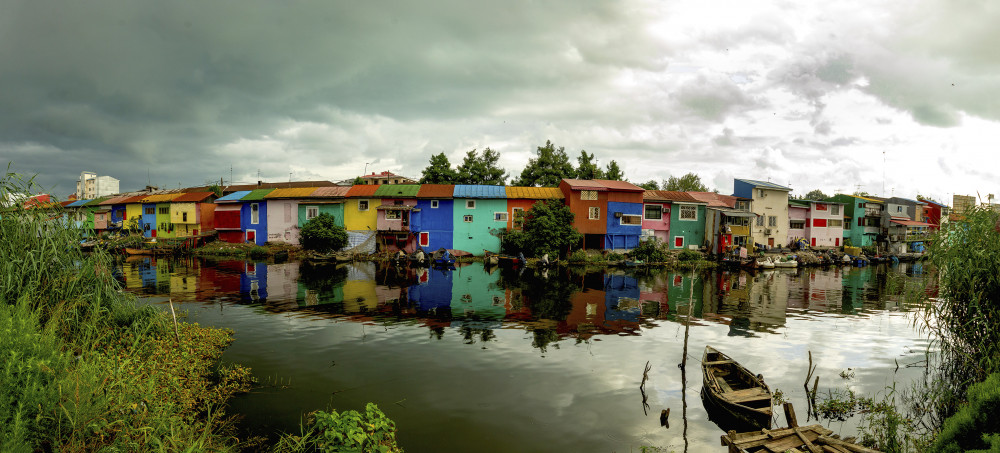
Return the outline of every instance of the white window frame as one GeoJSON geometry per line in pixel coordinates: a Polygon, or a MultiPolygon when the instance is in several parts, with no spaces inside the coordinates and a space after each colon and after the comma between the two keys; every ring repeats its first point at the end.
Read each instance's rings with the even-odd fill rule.
{"type": "Polygon", "coordinates": [[[844,223],[843,220],[837,219],[828,219],[828,221],[827,226],[833,228],[842,228],[844,223]],[[838,224],[834,224],[835,221],[838,224]]]}
{"type": "Polygon", "coordinates": [[[494,221],[501,222],[505,222],[505,224],[508,220],[508,212],[504,211],[500,211],[502,212],[495,212],[494,215],[494,221]]]}
{"type": "Polygon", "coordinates": [[[306,221],[311,220],[319,215],[319,207],[317,206],[306,206],[305,213],[306,211],[306,221]]]}
{"type": "Polygon", "coordinates": [[[676,248],[684,248],[686,245],[686,238],[683,236],[678,235],[680,236],[674,236],[672,239],[672,246],[676,248]],[[681,241],[681,245],[677,245],[677,241],[678,237],[681,241]]]}
{"type": "Polygon", "coordinates": [[[260,219],[259,204],[257,203],[251,203],[250,206],[251,221],[250,223],[255,225],[259,223],[260,219]]]}
{"type": "Polygon", "coordinates": [[[678,219],[684,221],[698,221],[698,211],[697,206],[691,205],[679,205],[680,210],[678,214],[678,219]],[[692,210],[693,212],[693,218],[685,218],[685,211],[692,210]]]}
{"type": "Polygon", "coordinates": [[[757,215],[755,225],[758,227],[764,227],[765,225],[765,216],[761,215],[757,215]]]}
{"type": "Polygon", "coordinates": [[[401,220],[402,218],[401,211],[395,210],[386,210],[384,215],[384,219],[387,220],[401,220]],[[390,217],[390,214],[392,214],[392,217],[390,217]]]}
{"type": "Polygon", "coordinates": [[[369,209],[369,200],[365,199],[366,200],[358,200],[358,211],[368,211],[369,209]]]}
{"type": "Polygon", "coordinates": [[[591,220],[600,220],[600,207],[589,207],[588,212],[588,219],[591,220]]]}
{"type": "Polygon", "coordinates": [[[429,232],[421,232],[418,239],[420,247],[427,247],[429,244],[429,232]]]}
{"type": "Polygon", "coordinates": [[[466,209],[476,209],[476,200],[466,200],[466,209]]]}
{"type": "Polygon", "coordinates": [[[626,226],[641,226],[643,218],[643,216],[634,214],[623,214],[619,219],[619,225],[626,226]],[[635,219],[637,223],[625,223],[624,221],[626,218],[635,219]]]}
{"type": "Polygon", "coordinates": [[[464,215],[463,217],[463,221],[466,223],[472,223],[474,219],[473,215],[464,215]]]}
{"type": "Polygon", "coordinates": [[[433,209],[437,209],[439,206],[439,200],[431,200],[430,203],[430,207],[433,209]]]}
{"type": "Polygon", "coordinates": [[[244,242],[250,241],[249,240],[249,233],[252,232],[254,233],[254,244],[256,244],[257,233],[256,229],[247,229],[246,231],[245,229],[244,242]]]}
{"type": "Polygon", "coordinates": [[[830,211],[831,215],[840,215],[840,205],[836,204],[831,204],[830,207],[830,211]]]}
{"type": "Polygon", "coordinates": [[[664,208],[662,204],[646,204],[643,208],[643,212],[642,216],[643,220],[663,220],[664,208]],[[647,217],[646,215],[648,211],[646,209],[650,207],[659,208],[660,214],[658,218],[647,217]]]}

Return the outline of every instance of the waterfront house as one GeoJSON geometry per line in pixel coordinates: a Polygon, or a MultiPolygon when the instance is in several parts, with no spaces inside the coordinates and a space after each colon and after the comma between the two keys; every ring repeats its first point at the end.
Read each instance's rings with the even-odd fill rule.
{"type": "Polygon", "coordinates": [[[453,249],[465,251],[477,255],[481,255],[486,251],[499,254],[501,229],[507,226],[508,216],[505,186],[482,185],[455,185],[453,193],[454,202],[453,217],[453,249]]]}
{"type": "Polygon", "coordinates": [[[331,187],[321,187],[317,188],[306,198],[299,201],[298,208],[298,226],[301,230],[305,223],[321,214],[327,214],[333,217],[335,224],[344,228],[344,198],[350,189],[350,186],[333,186],[331,187]]]}
{"type": "Polygon", "coordinates": [[[226,195],[215,200],[216,205],[215,214],[215,229],[218,233],[219,239],[226,242],[235,243],[242,243],[247,240],[242,228],[242,217],[243,205],[241,201],[242,197],[248,195],[251,191],[239,191],[226,195]]]}
{"type": "Polygon", "coordinates": [[[418,246],[430,251],[442,248],[453,249],[454,224],[455,220],[454,207],[454,185],[432,184],[422,184],[419,189],[416,196],[416,207],[411,216],[411,229],[418,238],[418,246]]]}
{"type": "Polygon", "coordinates": [[[871,197],[842,194],[837,194],[828,200],[843,203],[844,209],[845,222],[844,235],[845,239],[844,244],[859,247],[873,246],[877,244],[879,237],[883,234],[881,225],[884,203],[880,200],[871,197]],[[851,225],[850,229],[846,228],[847,224],[851,225]],[[851,243],[846,243],[849,238],[851,243]]]}
{"type": "Polygon", "coordinates": [[[564,196],[561,190],[555,187],[537,187],[505,186],[507,201],[508,220],[506,228],[513,230],[521,230],[523,226],[525,215],[537,202],[562,200],[564,196]]]}
{"type": "Polygon", "coordinates": [[[779,247],[787,245],[789,221],[788,212],[788,205],[789,193],[793,189],[770,182],[747,179],[734,179],[734,196],[751,199],[751,211],[757,214],[756,221],[751,227],[751,238],[754,244],[763,246],[767,248],[779,247]]]}
{"type": "Polygon", "coordinates": [[[171,215],[170,215],[172,200],[181,195],[181,193],[170,191],[172,192],[152,194],[147,196],[143,199],[144,206],[153,206],[155,214],[152,219],[154,225],[151,232],[151,237],[166,238],[171,238],[176,237],[174,226],[171,222],[171,215]]]}
{"type": "Polygon", "coordinates": [[[930,225],[929,229],[933,231],[939,230],[942,224],[947,221],[950,211],[949,206],[929,199],[922,200],[925,204],[923,211],[923,218],[914,220],[920,220],[930,225]]]}
{"type": "Polygon", "coordinates": [[[708,204],[685,192],[658,190],[644,191],[643,224],[642,222],[643,234],[647,237],[654,237],[668,244],[671,249],[685,249],[693,246],[697,249],[705,240],[705,209],[708,204]]]}
{"type": "Polygon", "coordinates": [[[719,194],[712,192],[687,192],[685,193],[699,201],[707,203],[705,210],[705,230],[704,239],[708,246],[709,253],[722,254],[728,250],[746,246],[750,243],[750,226],[757,216],[750,209],[751,199],[719,194]]]}
{"type": "Polygon", "coordinates": [[[187,237],[198,236],[214,230],[214,215],[216,206],[214,200],[218,197],[212,192],[192,192],[180,194],[173,199],[170,214],[170,221],[174,228],[175,237],[187,237]]]}
{"type": "Polygon", "coordinates": [[[85,208],[85,205],[94,200],[85,199],[73,201],[64,207],[67,211],[69,220],[69,225],[76,228],[81,231],[83,237],[88,237],[94,231],[94,219],[93,210],[85,208]]]}
{"type": "Polygon", "coordinates": [[[643,201],[644,189],[624,181],[563,179],[558,186],[564,196],[564,201],[574,214],[574,226],[583,236],[583,248],[588,249],[630,249],[638,245],[642,229],[643,201]]]}
{"type": "MultiPolygon", "coordinates": [[[[118,195],[110,198],[99,203],[99,208],[98,212],[105,212],[105,231],[114,232],[122,230],[124,226],[126,217],[126,207],[125,200],[132,197],[128,195],[118,195]]],[[[95,228],[96,226],[96,217],[95,219],[95,228]]]]}
{"type": "Polygon", "coordinates": [[[675,194],[683,194],[683,192],[664,191],[656,190],[646,190],[643,195],[643,217],[641,227],[641,239],[644,241],[654,239],[665,244],[669,243],[669,234],[671,215],[671,206],[672,200],[661,195],[666,193],[675,194]]]}
{"type": "Polygon", "coordinates": [[[370,253],[376,252],[377,214],[377,207],[380,201],[374,195],[379,185],[354,185],[347,191],[344,207],[344,221],[348,236],[348,248],[353,249],[359,247],[356,251],[370,253]]]}
{"type": "Polygon", "coordinates": [[[378,250],[392,252],[402,250],[408,253],[415,251],[417,246],[417,237],[411,233],[411,215],[417,204],[416,196],[420,188],[417,184],[380,185],[373,195],[379,199],[380,203],[376,209],[377,214],[378,250]]]}
{"type": "Polygon", "coordinates": [[[884,209],[882,215],[882,227],[886,234],[886,240],[888,244],[888,252],[893,254],[922,252],[925,248],[923,243],[927,238],[931,225],[923,221],[925,202],[899,197],[884,198],[884,209]]]}
{"type": "Polygon", "coordinates": [[[242,205],[241,214],[241,228],[244,234],[245,242],[263,246],[268,240],[267,217],[268,218],[267,204],[264,197],[276,189],[256,189],[241,198],[242,205]]]}
{"type": "Polygon", "coordinates": [[[313,187],[304,187],[300,188],[276,188],[264,196],[264,201],[267,206],[267,221],[268,241],[295,244],[299,244],[299,221],[298,217],[299,205],[304,197],[310,196],[317,188],[313,187]]]}
{"type": "Polygon", "coordinates": [[[812,247],[841,247],[844,234],[844,204],[839,202],[807,200],[789,200],[789,227],[788,238],[790,243],[794,243],[801,239],[808,245],[812,247]]]}

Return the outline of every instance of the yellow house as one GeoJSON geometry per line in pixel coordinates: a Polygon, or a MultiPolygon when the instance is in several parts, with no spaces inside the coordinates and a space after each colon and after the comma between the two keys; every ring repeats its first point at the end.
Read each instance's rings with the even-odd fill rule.
{"type": "Polygon", "coordinates": [[[377,231],[377,221],[378,207],[380,200],[374,197],[374,193],[378,189],[379,185],[354,185],[345,196],[347,199],[344,204],[344,225],[346,230],[351,231],[377,231]]]}
{"type": "Polygon", "coordinates": [[[155,223],[156,237],[161,238],[171,238],[176,237],[174,226],[171,222],[171,210],[172,200],[182,195],[181,193],[168,193],[164,194],[158,194],[150,195],[144,198],[143,203],[148,205],[155,204],[155,223]]]}
{"type": "Polygon", "coordinates": [[[170,208],[170,222],[173,226],[173,237],[185,237],[196,236],[207,230],[214,229],[214,204],[215,194],[211,192],[193,192],[183,194],[173,199],[170,208]]]}
{"type": "Polygon", "coordinates": [[[132,233],[141,233],[142,229],[142,217],[143,211],[142,200],[145,196],[140,195],[128,198],[122,201],[126,206],[126,210],[122,228],[132,233]]]}

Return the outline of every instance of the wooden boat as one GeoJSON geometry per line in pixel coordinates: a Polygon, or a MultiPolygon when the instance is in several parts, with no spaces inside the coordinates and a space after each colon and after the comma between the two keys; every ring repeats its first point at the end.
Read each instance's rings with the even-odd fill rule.
{"type": "Polygon", "coordinates": [[[153,255],[154,251],[151,249],[135,248],[125,247],[124,250],[126,254],[131,255],[153,255]]]}
{"type": "Polygon", "coordinates": [[[863,447],[855,443],[856,439],[852,437],[842,439],[831,431],[819,424],[800,427],[793,427],[771,430],[740,433],[730,432],[721,436],[722,445],[729,447],[729,452],[748,453],[763,453],[793,451],[803,451],[880,453],[878,451],[863,447]]]}
{"type": "Polygon", "coordinates": [[[702,358],[703,380],[703,396],[706,402],[736,420],[758,428],[770,428],[772,419],[772,393],[760,375],[755,375],[728,356],[707,345],[702,358]]]}

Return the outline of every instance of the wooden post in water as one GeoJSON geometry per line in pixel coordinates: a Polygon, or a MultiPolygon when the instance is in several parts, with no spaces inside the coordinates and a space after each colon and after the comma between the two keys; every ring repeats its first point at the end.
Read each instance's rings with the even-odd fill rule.
{"type": "Polygon", "coordinates": [[[682,434],[685,445],[684,452],[688,452],[688,440],[687,436],[688,422],[686,415],[687,404],[686,401],[686,367],[688,352],[688,346],[690,323],[690,319],[693,313],[693,308],[694,302],[693,298],[694,280],[694,271],[692,269],[690,279],[689,304],[687,316],[685,320],[685,333],[683,347],[683,352],[681,368],[682,380],[682,416],[684,425],[682,434]]]}
{"type": "Polygon", "coordinates": [[[178,330],[176,314],[174,308],[172,304],[172,299],[168,299],[168,301],[173,320],[176,341],[179,342],[179,334],[178,330]]]}

